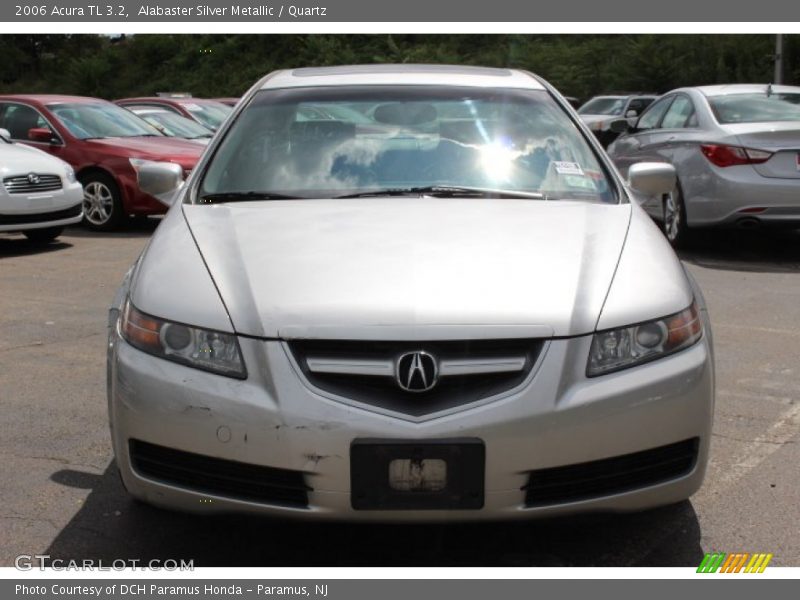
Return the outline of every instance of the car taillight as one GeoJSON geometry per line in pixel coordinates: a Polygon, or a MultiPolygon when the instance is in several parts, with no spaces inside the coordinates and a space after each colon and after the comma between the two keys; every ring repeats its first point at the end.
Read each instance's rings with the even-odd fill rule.
{"type": "Polygon", "coordinates": [[[718,145],[704,144],[700,146],[702,152],[707,159],[715,165],[719,167],[727,167],[736,165],[753,164],[758,164],[766,162],[772,155],[772,153],[760,150],[726,145],[718,145]]]}

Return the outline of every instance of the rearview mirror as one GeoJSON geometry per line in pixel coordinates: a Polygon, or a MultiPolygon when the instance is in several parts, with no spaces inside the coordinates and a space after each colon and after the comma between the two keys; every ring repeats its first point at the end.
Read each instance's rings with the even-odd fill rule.
{"type": "Polygon", "coordinates": [[[671,164],[658,162],[643,162],[632,164],[628,171],[628,184],[635,191],[650,196],[659,196],[670,193],[674,189],[676,181],[676,173],[675,169],[671,164]]]}
{"type": "Polygon", "coordinates": [[[46,127],[39,128],[32,128],[28,130],[28,139],[31,141],[54,144],[58,144],[58,139],[50,129],[46,127]]]}
{"type": "Polygon", "coordinates": [[[609,130],[615,133],[619,133],[619,134],[627,132],[629,129],[629,122],[625,119],[615,119],[609,123],[609,130]]]}
{"type": "Polygon", "coordinates": [[[183,171],[180,165],[172,163],[142,161],[136,167],[138,185],[141,191],[154,197],[169,207],[173,202],[177,192],[183,185],[183,171]]]}

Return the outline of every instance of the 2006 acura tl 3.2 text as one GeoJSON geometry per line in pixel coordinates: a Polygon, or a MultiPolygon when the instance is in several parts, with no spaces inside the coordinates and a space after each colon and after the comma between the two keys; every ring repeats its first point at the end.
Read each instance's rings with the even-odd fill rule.
{"type": "Polygon", "coordinates": [[[251,89],[219,131],[184,187],[179,169],[160,164],[143,165],[138,174],[140,186],[160,195],[175,187],[174,204],[120,288],[111,311],[108,362],[110,419],[117,464],[129,494],[156,505],[199,511],[248,511],[310,518],[424,520],[523,518],[595,510],[636,510],[684,500],[701,486],[707,460],[714,399],[713,349],[704,298],[656,227],[633,198],[667,193],[676,182],[673,167],[658,162],[632,165],[624,182],[567,102],[545,82],[530,73],[480,67],[383,66],[296,69],[269,74],[251,89]]]}

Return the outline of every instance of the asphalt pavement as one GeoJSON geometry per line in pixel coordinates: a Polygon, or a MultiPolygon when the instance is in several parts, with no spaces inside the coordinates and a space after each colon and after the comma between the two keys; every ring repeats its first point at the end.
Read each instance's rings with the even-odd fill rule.
{"type": "Polygon", "coordinates": [[[502,524],[384,525],[319,524],[235,516],[192,516],[151,508],[128,499],[117,478],[109,440],[105,387],[106,312],[120,279],[147,241],[158,221],[138,220],[119,233],[99,234],[72,227],[54,244],[36,248],[20,236],[0,236],[0,566],[11,566],[19,554],[48,554],[54,559],[193,559],[195,566],[524,566],[698,566],[705,552],[773,552],[772,565],[800,566],[800,446],[800,233],[708,232],[697,246],[681,255],[707,295],[717,352],[717,404],[711,460],[705,485],[689,502],[636,514],[587,516],[502,524]]]}

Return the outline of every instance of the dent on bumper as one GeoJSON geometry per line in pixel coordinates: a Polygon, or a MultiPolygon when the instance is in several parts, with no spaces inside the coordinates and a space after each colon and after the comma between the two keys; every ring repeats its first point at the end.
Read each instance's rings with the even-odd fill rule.
{"type": "Polygon", "coordinates": [[[311,518],[365,520],[467,520],[524,518],[587,511],[636,511],[685,499],[700,487],[705,473],[713,408],[713,369],[705,339],[691,348],[666,359],[589,381],[583,375],[590,338],[551,341],[536,376],[523,390],[499,400],[417,423],[328,399],[305,386],[297,376],[281,342],[242,341],[242,349],[251,374],[246,382],[219,377],[146,355],[113,336],[110,355],[109,410],[117,462],[128,492],[153,504],[197,512],[249,512],[311,518]],[[485,500],[483,509],[460,511],[355,511],[350,505],[350,442],[363,437],[395,439],[480,438],[486,446],[485,500]],[[221,459],[303,472],[310,489],[307,509],[245,501],[188,490],[144,477],[132,467],[128,447],[130,438],[221,459]],[[526,507],[524,487],[530,471],[624,455],[692,438],[700,438],[695,468],[677,479],[629,492],[549,506],[526,507]]]}

